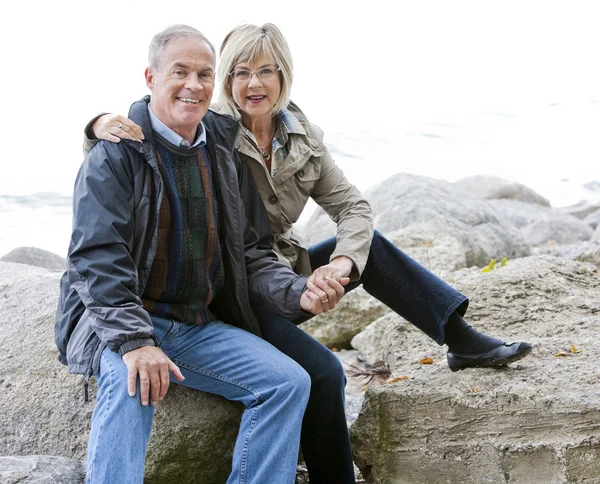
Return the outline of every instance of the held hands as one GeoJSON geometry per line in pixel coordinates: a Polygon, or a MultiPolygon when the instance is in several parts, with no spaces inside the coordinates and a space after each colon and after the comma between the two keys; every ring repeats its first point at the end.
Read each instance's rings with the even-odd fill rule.
{"type": "Polygon", "coordinates": [[[131,397],[135,396],[136,392],[136,382],[138,374],[140,378],[140,397],[142,405],[148,405],[148,398],[150,393],[150,401],[152,406],[155,406],[158,402],[164,398],[167,393],[170,381],[169,372],[179,381],[183,381],[184,377],[179,369],[166,355],[160,348],[152,346],[145,346],[135,350],[125,353],[122,358],[128,369],[128,392],[131,397]]]}
{"type": "Polygon", "coordinates": [[[353,261],[344,255],[333,260],[328,264],[317,268],[308,279],[307,284],[307,289],[303,294],[300,301],[300,305],[305,310],[317,314],[334,309],[344,293],[344,286],[348,284],[350,280],[347,276],[349,275],[353,266],[353,261]]]}
{"type": "Polygon", "coordinates": [[[97,139],[103,139],[117,144],[122,139],[127,139],[140,142],[144,139],[142,129],[134,122],[123,116],[115,114],[106,114],[99,117],[92,126],[92,130],[97,139]]]}

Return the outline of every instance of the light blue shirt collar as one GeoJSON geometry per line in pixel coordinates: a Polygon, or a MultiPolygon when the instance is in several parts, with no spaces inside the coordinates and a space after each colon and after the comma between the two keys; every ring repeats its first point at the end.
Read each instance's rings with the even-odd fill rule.
{"type": "Polygon", "coordinates": [[[200,123],[196,139],[193,145],[189,146],[182,146],[182,142],[188,143],[183,138],[167,126],[161,121],[156,116],[152,111],[149,103],[148,107],[148,111],[150,118],[152,129],[155,131],[167,140],[177,146],[189,148],[197,146],[204,146],[206,143],[206,131],[202,121],[200,123]]]}

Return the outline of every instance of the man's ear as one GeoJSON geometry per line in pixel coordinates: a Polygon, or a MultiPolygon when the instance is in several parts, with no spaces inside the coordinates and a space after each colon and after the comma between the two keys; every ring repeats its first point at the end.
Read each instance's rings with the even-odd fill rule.
{"type": "Polygon", "coordinates": [[[154,81],[154,77],[153,68],[149,66],[145,70],[144,76],[145,76],[147,87],[151,90],[153,89],[154,81]]]}

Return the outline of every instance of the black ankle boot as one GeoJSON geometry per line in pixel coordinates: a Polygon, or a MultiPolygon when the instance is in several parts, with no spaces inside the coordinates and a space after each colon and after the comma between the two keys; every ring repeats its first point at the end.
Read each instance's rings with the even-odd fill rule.
{"type": "Polygon", "coordinates": [[[446,326],[444,343],[448,345],[447,361],[451,371],[456,371],[471,367],[499,367],[518,360],[528,355],[532,350],[532,346],[527,343],[507,343],[479,332],[467,323],[458,313],[454,312],[450,317],[446,326]]]}

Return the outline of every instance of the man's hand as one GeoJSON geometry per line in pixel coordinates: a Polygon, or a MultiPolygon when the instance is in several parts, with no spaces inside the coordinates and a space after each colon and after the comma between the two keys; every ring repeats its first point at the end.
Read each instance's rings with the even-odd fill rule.
{"type": "Polygon", "coordinates": [[[151,405],[155,406],[158,402],[164,398],[168,390],[170,380],[169,373],[172,373],[175,378],[179,381],[183,381],[184,377],[179,369],[166,355],[160,348],[152,346],[145,346],[135,350],[125,353],[122,358],[128,369],[128,392],[131,397],[135,396],[136,392],[136,382],[138,373],[140,378],[140,397],[142,405],[148,405],[148,397],[150,392],[150,397],[151,405]]]}
{"type": "Polygon", "coordinates": [[[309,277],[307,284],[307,288],[302,295],[300,300],[300,304],[303,309],[316,315],[330,310],[335,308],[344,293],[344,287],[351,280],[347,277],[343,277],[338,281],[332,278],[326,278],[318,278],[311,282],[309,277]]]}
{"type": "Polygon", "coordinates": [[[97,139],[103,139],[117,144],[122,139],[127,139],[140,142],[144,139],[142,129],[134,122],[123,116],[115,114],[106,114],[99,117],[92,126],[92,130],[97,139]]]}

